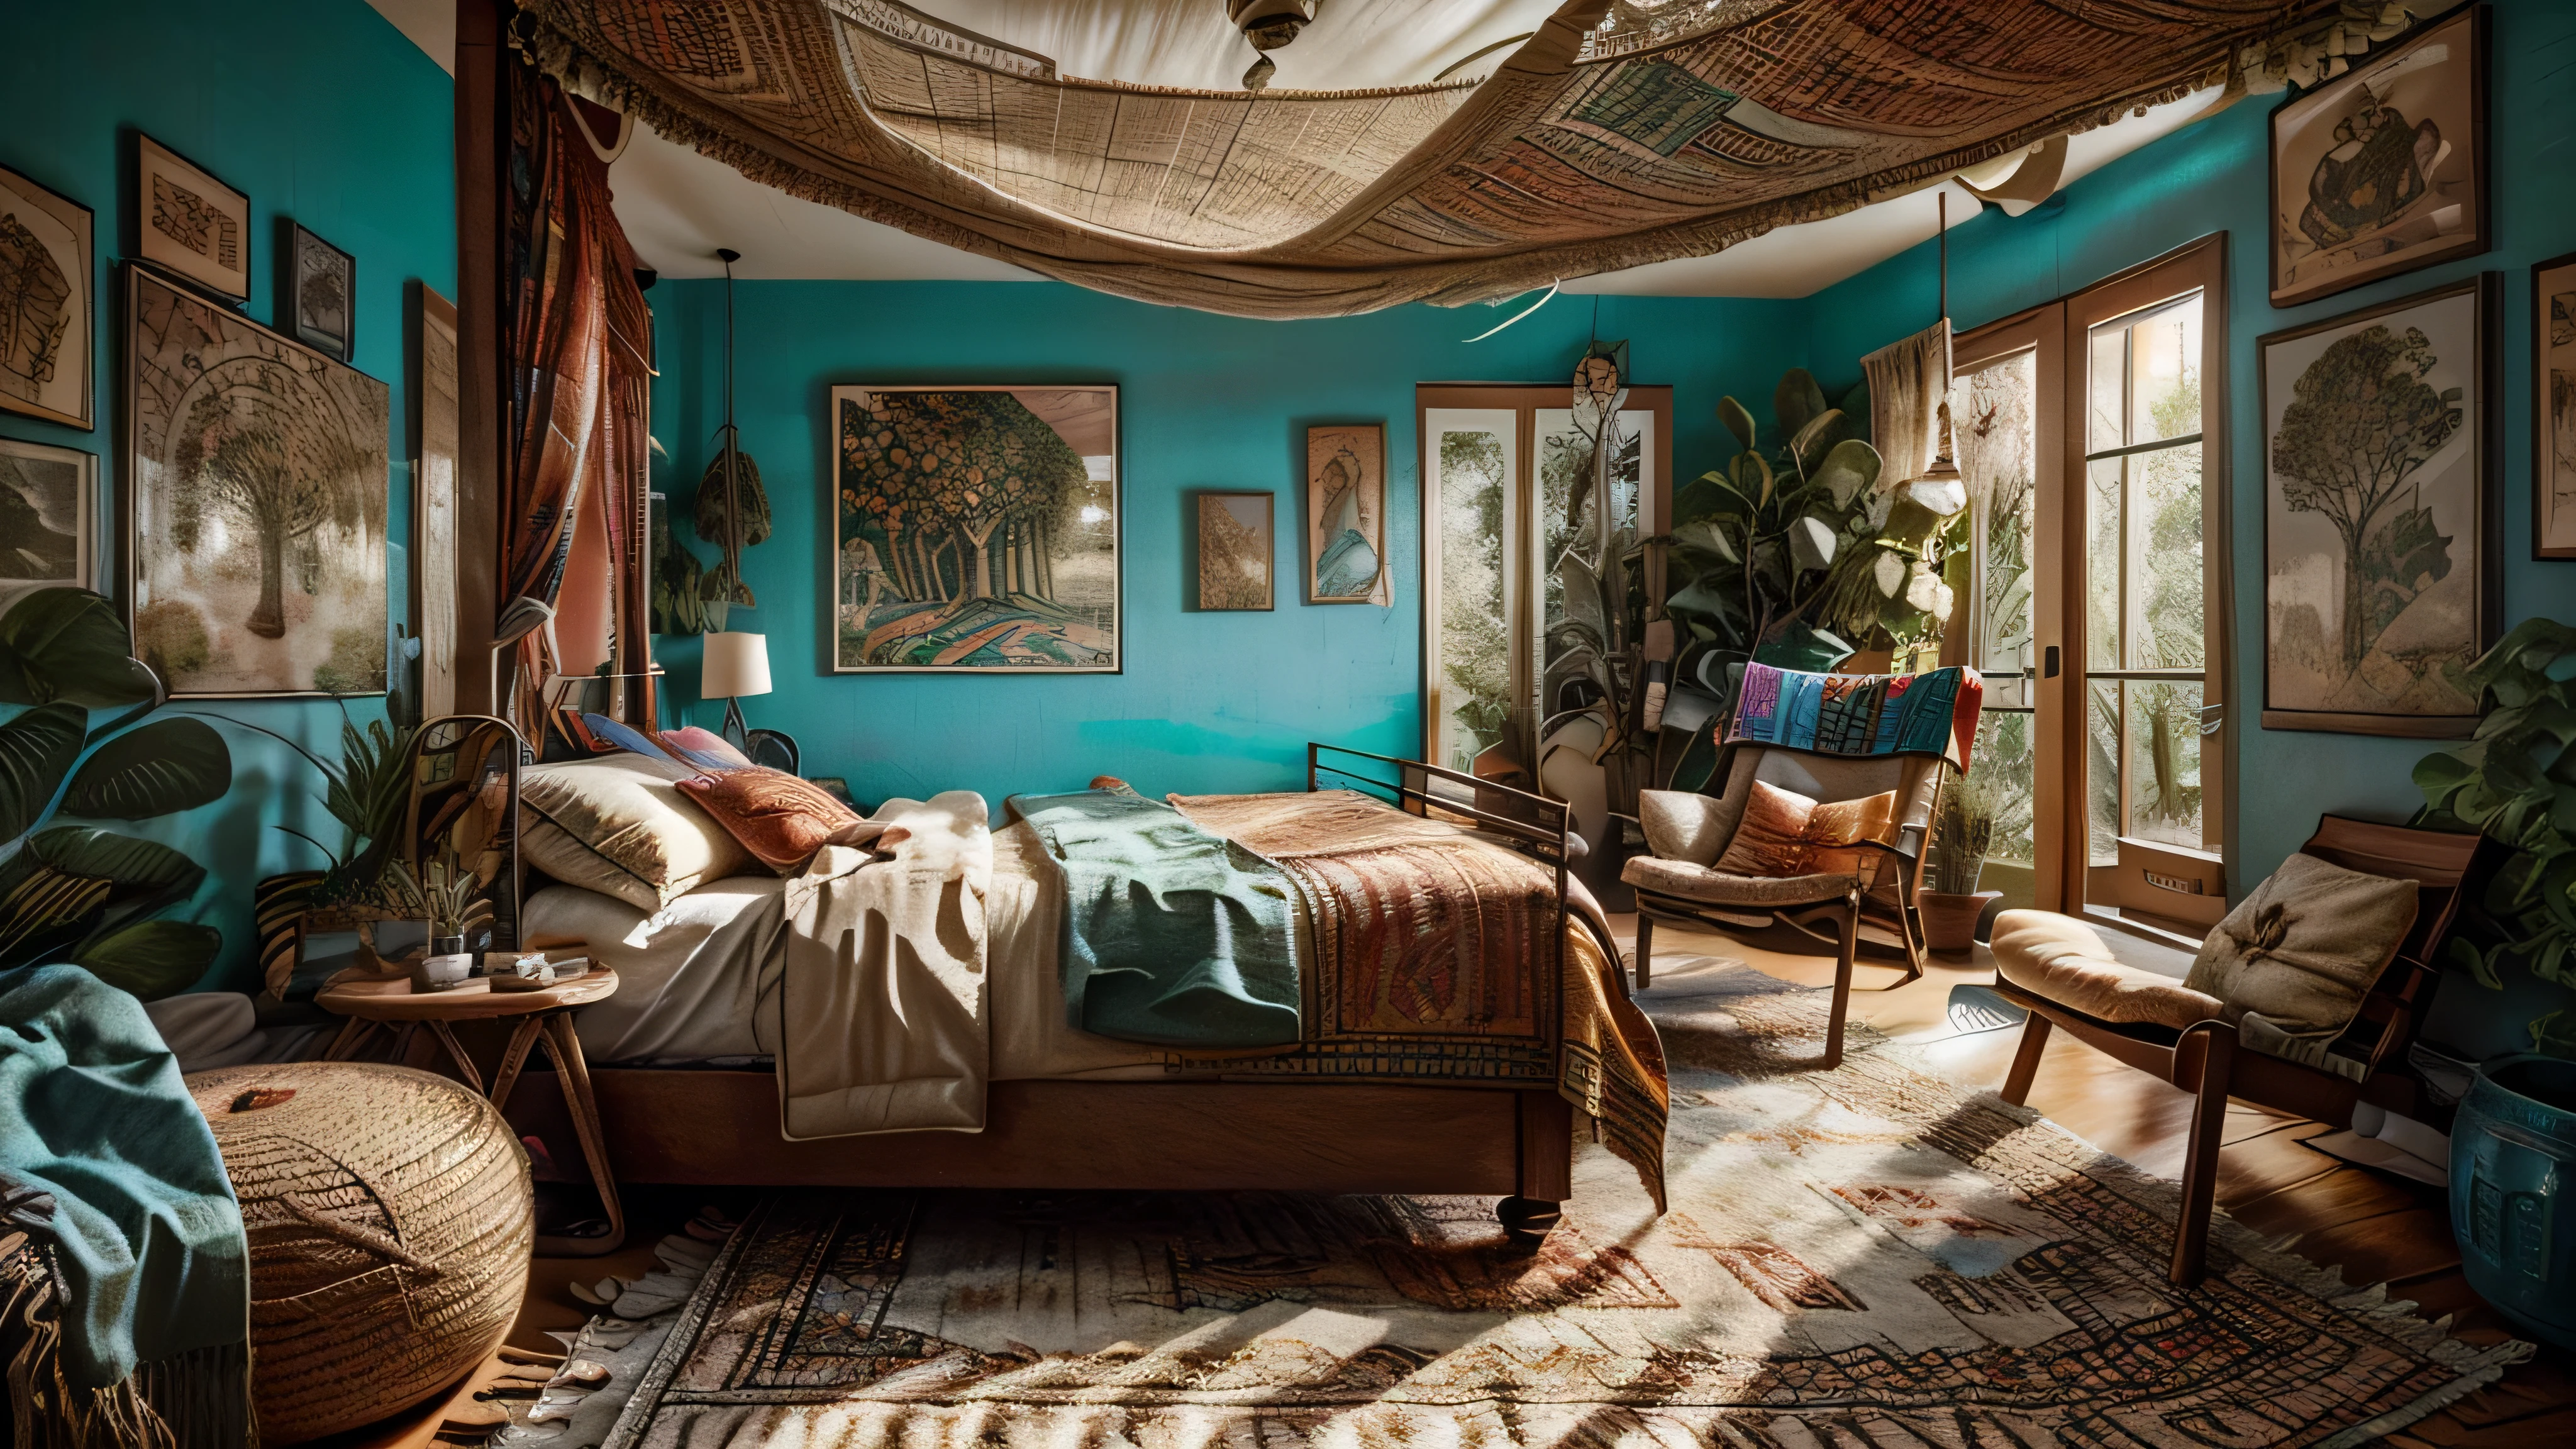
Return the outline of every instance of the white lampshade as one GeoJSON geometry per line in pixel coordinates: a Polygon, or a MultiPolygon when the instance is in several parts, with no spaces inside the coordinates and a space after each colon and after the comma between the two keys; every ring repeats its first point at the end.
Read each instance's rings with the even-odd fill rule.
{"type": "Polygon", "coordinates": [[[771,692],[772,687],[764,634],[725,632],[702,635],[704,649],[700,698],[711,699],[761,695],[771,692]]]}

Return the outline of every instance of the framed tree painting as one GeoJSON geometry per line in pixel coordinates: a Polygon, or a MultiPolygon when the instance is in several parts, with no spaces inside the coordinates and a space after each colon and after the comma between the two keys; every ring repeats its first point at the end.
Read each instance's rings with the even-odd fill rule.
{"type": "Polygon", "coordinates": [[[1388,605],[1391,598],[1385,548],[1385,500],[1384,429],[1382,424],[1317,425],[1308,429],[1304,510],[1307,566],[1306,601],[1311,604],[1342,603],[1388,605]]]}
{"type": "Polygon", "coordinates": [[[1209,611],[1266,611],[1275,608],[1274,561],[1274,494],[1267,492],[1207,492],[1197,494],[1197,607],[1209,611]]]}
{"type": "Polygon", "coordinates": [[[54,586],[94,587],[94,530],[96,455],[84,451],[0,438],[0,609],[29,589],[54,586]]]}
{"type": "Polygon", "coordinates": [[[148,136],[137,135],[136,200],[138,255],[231,300],[246,301],[250,292],[250,219],[248,198],[148,136]]]}
{"type": "Polygon", "coordinates": [[[388,617],[386,559],[390,393],[386,384],[185,291],[146,268],[127,267],[127,598],[137,651],[178,696],[378,694],[386,689],[388,617]]]}
{"type": "Polygon", "coordinates": [[[2387,46],[2382,54],[2278,107],[2271,116],[2271,302],[2277,307],[2291,306],[2444,260],[2483,252],[2491,245],[2486,114],[2487,8],[2477,4],[2387,46]]]}
{"type": "Polygon", "coordinates": [[[90,210],[5,168],[0,168],[0,408],[79,428],[93,429],[94,218],[90,210]]]}
{"type": "Polygon", "coordinates": [[[2534,557],[2542,559],[2576,559],[2576,252],[2533,266],[2534,412],[2536,426],[2533,455],[2534,557]]]}
{"type": "Polygon", "coordinates": [[[300,342],[345,362],[352,358],[355,275],[355,258],[297,224],[292,226],[291,305],[292,332],[300,342]]]}
{"type": "Polygon", "coordinates": [[[2479,702],[2446,679],[2446,665],[2474,660],[2497,635],[2499,569],[2495,496],[2499,391],[2494,346],[2501,286],[2491,272],[2409,298],[2258,339],[2265,466],[2266,654],[2263,727],[2429,738],[2465,737],[2479,721],[2479,702]]]}
{"type": "Polygon", "coordinates": [[[828,629],[835,672],[1116,672],[1120,667],[1119,439],[1116,386],[934,386],[836,387],[831,393],[836,503],[828,629]]]}

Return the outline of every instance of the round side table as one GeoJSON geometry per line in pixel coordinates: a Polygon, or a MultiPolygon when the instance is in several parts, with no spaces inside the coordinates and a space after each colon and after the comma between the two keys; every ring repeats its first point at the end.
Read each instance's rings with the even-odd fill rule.
{"type": "Polygon", "coordinates": [[[394,1033],[396,1061],[407,1052],[413,1032],[425,1024],[447,1052],[468,1087],[485,1093],[482,1075],[454,1035],[451,1022],[517,1018],[487,1095],[496,1110],[503,1110],[532,1048],[541,1042],[554,1063],[576,1134],[610,1227],[604,1237],[537,1236],[535,1252],[544,1256],[597,1256],[617,1250],[625,1236],[622,1207],[607,1154],[593,1088],[571,1016],[573,1010],[610,997],[619,985],[615,970],[599,965],[585,974],[529,991],[493,991],[488,978],[478,977],[443,992],[414,993],[407,977],[384,978],[349,970],[331,978],[314,999],[323,1010],[348,1018],[323,1060],[345,1060],[380,1029],[394,1033]]]}

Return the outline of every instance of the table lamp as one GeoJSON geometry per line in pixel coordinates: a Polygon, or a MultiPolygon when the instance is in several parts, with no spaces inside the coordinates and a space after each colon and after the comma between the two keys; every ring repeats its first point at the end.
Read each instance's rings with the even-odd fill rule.
{"type": "Polygon", "coordinates": [[[747,731],[738,701],[740,697],[767,694],[772,688],[764,634],[724,632],[705,634],[700,698],[725,697],[729,701],[720,735],[738,750],[748,751],[747,731]]]}

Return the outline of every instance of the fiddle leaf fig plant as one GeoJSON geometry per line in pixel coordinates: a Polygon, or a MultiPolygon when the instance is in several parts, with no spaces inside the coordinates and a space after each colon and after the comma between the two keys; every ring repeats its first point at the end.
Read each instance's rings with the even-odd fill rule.
{"type": "Polygon", "coordinates": [[[131,637],[114,607],[96,592],[48,587],[20,597],[0,618],[0,783],[0,969],[67,960],[147,1000],[181,991],[201,977],[221,948],[221,932],[202,924],[158,918],[158,912],[189,897],[205,877],[204,867],[169,846],[66,819],[138,821],[193,809],[221,798],[231,787],[231,760],[222,738],[203,721],[182,716],[144,722],[168,700],[159,679],[132,655],[131,637]],[[96,710],[120,711],[102,723],[90,723],[96,710]]]}

